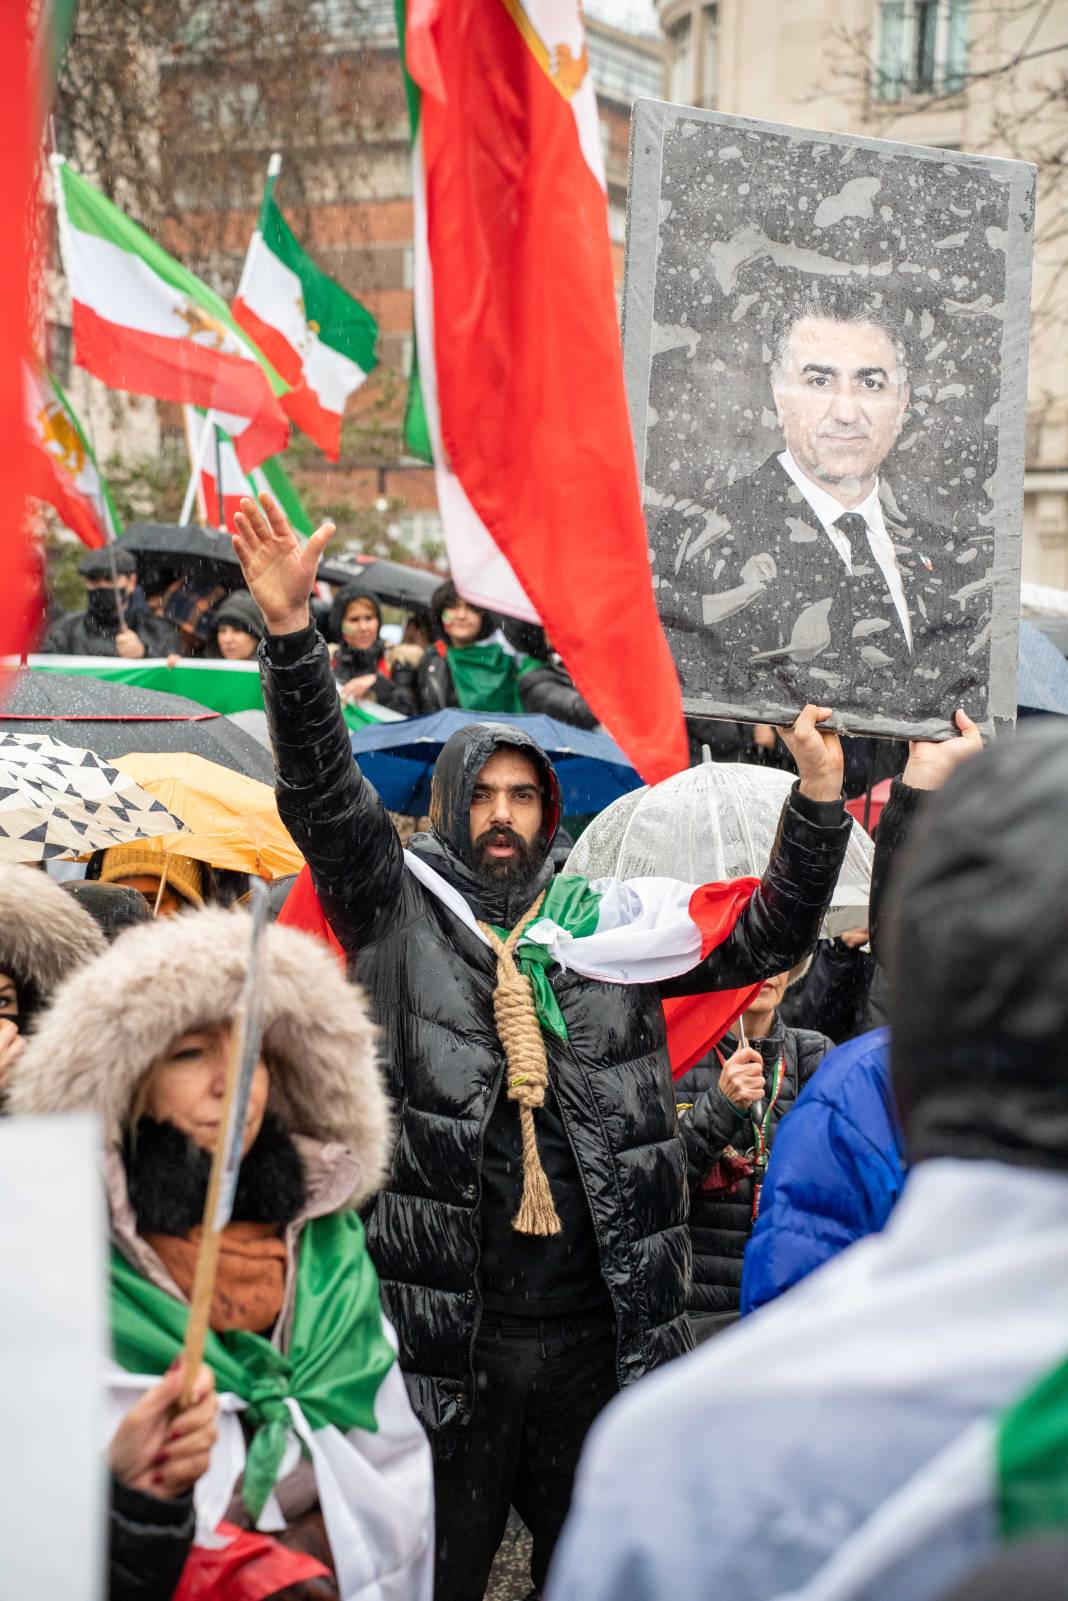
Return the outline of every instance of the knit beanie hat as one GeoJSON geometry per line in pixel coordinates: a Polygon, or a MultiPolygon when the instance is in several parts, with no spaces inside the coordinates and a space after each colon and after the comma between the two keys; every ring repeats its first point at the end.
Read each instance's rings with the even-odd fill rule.
{"type": "Polygon", "coordinates": [[[199,862],[141,840],[109,848],[103,852],[99,881],[104,884],[134,876],[149,876],[159,880],[163,875],[165,864],[167,886],[171,888],[189,904],[198,908],[204,904],[203,883],[203,870],[199,862]]]}

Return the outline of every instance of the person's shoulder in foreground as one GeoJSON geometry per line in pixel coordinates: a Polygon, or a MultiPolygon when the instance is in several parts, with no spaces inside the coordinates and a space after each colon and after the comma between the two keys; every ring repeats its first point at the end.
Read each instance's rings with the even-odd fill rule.
{"type": "Polygon", "coordinates": [[[777,1133],[758,1216],[745,1256],[741,1307],[743,1316],[777,1297],[854,1241],[883,1227],[901,1191],[906,1171],[901,1136],[893,1106],[889,1061],[889,1030],[884,1028],[856,1038],[831,1051],[806,1085],[790,1115],[777,1133]]]}

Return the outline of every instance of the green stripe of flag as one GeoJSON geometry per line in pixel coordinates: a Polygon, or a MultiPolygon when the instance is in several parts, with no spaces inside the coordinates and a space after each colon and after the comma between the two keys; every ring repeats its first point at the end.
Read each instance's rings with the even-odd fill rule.
{"type": "Polygon", "coordinates": [[[316,265],[293,234],[269,188],[261,208],[260,227],[264,243],[301,281],[306,318],[316,324],[320,341],[355,362],[364,373],[370,373],[376,364],[377,321],[367,309],[316,265]]]}
{"type": "Polygon", "coordinates": [[[997,1439],[997,1459],[1000,1521],[1003,1534],[1007,1539],[1046,1529],[1068,1527],[1068,1360],[1049,1373],[1002,1417],[997,1439]]]}
{"type": "Polygon", "coordinates": [[[299,494],[282,465],[278,456],[266,459],[252,474],[258,491],[261,487],[258,479],[266,480],[265,486],[276,499],[294,529],[306,539],[313,533],[315,525],[304,509],[299,494]]]}
{"type": "Polygon", "coordinates": [[[118,209],[111,201],[64,162],[60,168],[67,218],[72,228],[100,238],[142,259],[155,275],[202,307],[230,331],[240,347],[259,362],[276,396],[288,392],[289,387],[235,321],[225,301],[153,240],[147,233],[118,209]]]}
{"type": "Polygon", "coordinates": [[[40,371],[78,437],[86,458],[94,468],[106,517],[109,524],[109,535],[112,540],[122,534],[122,527],[108,485],[86,435],[68,398],[52,372],[42,365],[40,371]]]}
{"type": "MultiPolygon", "coordinates": [[[[403,431],[404,446],[409,454],[429,463],[434,462],[419,372],[417,340],[413,328],[413,339],[403,431]]],[[[421,91],[407,70],[406,41],[406,0],[395,0],[395,9],[399,51],[413,144],[418,132],[421,108],[421,91]]]]}

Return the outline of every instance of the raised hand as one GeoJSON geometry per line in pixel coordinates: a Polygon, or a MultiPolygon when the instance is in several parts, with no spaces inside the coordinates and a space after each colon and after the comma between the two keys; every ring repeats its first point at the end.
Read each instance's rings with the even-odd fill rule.
{"type": "Polygon", "coordinates": [[[943,741],[910,741],[909,758],[901,780],[912,789],[936,789],[942,786],[959,765],[983,751],[982,737],[976,725],[960,707],[953,717],[960,737],[951,737],[943,741]]]}
{"type": "Polygon", "coordinates": [[[800,793],[815,801],[831,801],[841,797],[844,774],[844,759],[840,740],[835,732],[819,729],[817,725],[833,715],[833,709],[807,704],[790,728],[779,728],[780,735],[795,761],[800,779],[800,793]]]}
{"type": "Polygon", "coordinates": [[[334,523],[326,522],[306,541],[298,536],[275,499],[265,492],[258,502],[244,497],[235,516],[234,550],[239,559],[248,588],[259,607],[270,634],[289,634],[306,628],[310,623],[309,600],[323,550],[336,529],[334,523]]]}

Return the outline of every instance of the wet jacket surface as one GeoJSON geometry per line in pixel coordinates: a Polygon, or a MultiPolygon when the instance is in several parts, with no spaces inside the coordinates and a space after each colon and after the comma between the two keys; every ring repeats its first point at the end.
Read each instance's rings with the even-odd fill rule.
{"type": "MultiPolygon", "coordinates": [[[[41,652],[72,655],[116,656],[116,631],[98,628],[87,612],[68,613],[50,627],[40,647],[41,652]]],[[[171,624],[153,616],[143,609],[127,613],[128,626],[141,639],[147,657],[163,657],[180,649],[178,633],[171,624]]]]}
{"type": "MultiPolygon", "coordinates": [[[[675,1094],[687,1145],[691,1202],[690,1231],[693,1250],[693,1279],[689,1307],[692,1314],[712,1320],[710,1327],[725,1325],[739,1316],[743,1259],[753,1226],[754,1179],[743,1175],[729,1194],[703,1187],[728,1148],[743,1154],[753,1145],[752,1123],[748,1112],[739,1111],[718,1088],[721,1065],[737,1048],[737,1039],[728,1034],[718,1047],[676,1082],[675,1094]]],[[[782,1086],[768,1125],[769,1144],[774,1148],[783,1119],[833,1043],[821,1033],[787,1028],[778,1016],[766,1038],[749,1041],[764,1059],[765,1098],[770,1107],[774,1070],[780,1054],[783,1059],[782,1086]]]]}
{"type": "MultiPolygon", "coordinates": [[[[471,1351],[480,1316],[480,1209],[484,1139],[504,1079],[505,1059],[493,1019],[496,957],[405,866],[401,844],[373,789],[353,762],[323,642],[311,629],[265,641],[261,661],[282,817],[308,860],[321,901],[383,1028],[382,1055],[396,1107],[397,1134],[389,1186],[375,1199],[367,1236],[416,1411],[444,1455],[471,1411],[471,1351]]],[[[690,1269],[685,1150],[675,1111],[660,997],[741,985],[790,967],[812,946],[844,854],[849,828],[839,803],[817,805],[794,793],[785,808],[781,842],[760,888],[726,941],[692,972],[659,987],[609,985],[554,968],[550,977],[569,1032],[566,1044],[546,1034],[551,1092],[581,1180],[616,1326],[618,1378],[625,1385],[691,1346],[685,1303],[690,1269]]],[[[467,814],[477,772],[497,743],[518,745],[548,768],[545,757],[522,735],[481,724],[462,730],[443,752],[435,773],[434,830],[411,847],[466,897],[479,918],[512,927],[534,897],[486,887],[470,867],[467,814]]]]}
{"type": "Polygon", "coordinates": [[[883,1029],[851,1041],[831,1052],[807,1085],[775,1144],[763,1189],[759,1214],[745,1257],[742,1293],[742,1315],[776,1298],[860,1238],[882,1230],[905,1184],[906,1161],[890,1083],[889,1030],[883,1029]]]}

